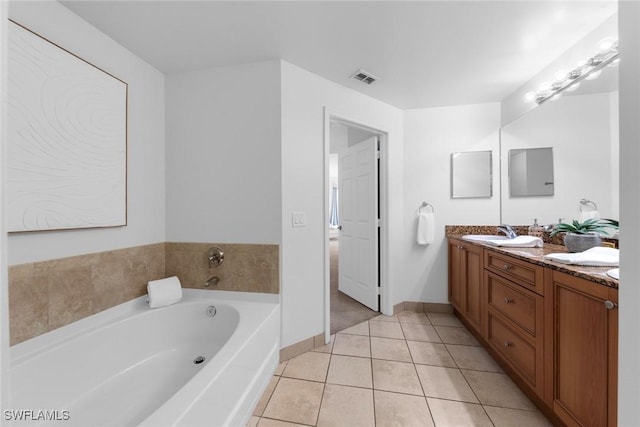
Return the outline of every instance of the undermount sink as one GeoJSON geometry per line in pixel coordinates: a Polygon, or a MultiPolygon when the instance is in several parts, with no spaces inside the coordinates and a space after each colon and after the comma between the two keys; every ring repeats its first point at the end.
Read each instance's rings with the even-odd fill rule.
{"type": "Polygon", "coordinates": [[[483,242],[493,240],[502,240],[507,239],[507,237],[503,235],[465,235],[461,238],[464,239],[462,240],[483,242]]]}

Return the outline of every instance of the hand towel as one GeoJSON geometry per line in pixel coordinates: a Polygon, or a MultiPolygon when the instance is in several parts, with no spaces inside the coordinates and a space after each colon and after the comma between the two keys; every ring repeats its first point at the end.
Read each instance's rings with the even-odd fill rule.
{"type": "Polygon", "coordinates": [[[605,273],[609,276],[618,280],[619,280],[619,268],[615,268],[610,270],[609,270],[605,273]]]}
{"type": "Polygon", "coordinates": [[[420,212],[418,216],[417,239],[418,245],[428,245],[433,243],[435,234],[435,220],[433,212],[420,212]]]}
{"type": "Polygon", "coordinates": [[[593,211],[580,211],[579,214],[579,222],[583,222],[588,219],[600,219],[600,216],[599,211],[595,210],[591,210],[593,211]]]}
{"type": "Polygon", "coordinates": [[[148,300],[150,308],[157,308],[171,305],[179,302],[182,298],[182,288],[178,277],[174,276],[164,279],[149,281],[147,285],[148,296],[148,300]]]}
{"type": "Polygon", "coordinates": [[[512,239],[495,239],[485,240],[486,243],[491,245],[503,247],[522,247],[520,248],[529,247],[531,248],[536,247],[543,247],[543,241],[539,237],[533,236],[522,236],[518,236],[512,239]]]}
{"type": "Polygon", "coordinates": [[[610,266],[615,267],[619,265],[619,250],[614,248],[602,247],[595,247],[585,251],[576,253],[553,253],[545,256],[543,258],[562,263],[589,266],[610,266]]]}

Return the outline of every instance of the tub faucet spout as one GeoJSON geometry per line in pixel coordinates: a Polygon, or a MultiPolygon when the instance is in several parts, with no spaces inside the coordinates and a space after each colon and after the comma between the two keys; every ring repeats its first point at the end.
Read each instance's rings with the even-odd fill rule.
{"type": "Polygon", "coordinates": [[[497,228],[497,231],[505,234],[507,238],[512,239],[516,237],[517,237],[517,233],[514,231],[512,227],[506,224],[502,224],[502,226],[497,228]]]}
{"type": "Polygon", "coordinates": [[[205,281],[204,286],[204,287],[208,287],[212,285],[216,286],[219,283],[220,279],[218,276],[213,276],[211,277],[205,281]]]}

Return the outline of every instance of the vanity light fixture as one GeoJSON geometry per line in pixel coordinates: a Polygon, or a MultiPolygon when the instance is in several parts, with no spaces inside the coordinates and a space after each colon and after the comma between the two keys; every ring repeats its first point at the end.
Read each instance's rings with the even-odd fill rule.
{"type": "Polygon", "coordinates": [[[577,89],[582,80],[592,80],[598,77],[605,66],[616,66],[619,61],[618,41],[610,37],[599,41],[598,52],[594,56],[577,64],[576,68],[568,72],[560,72],[556,74],[556,79],[551,83],[543,83],[537,92],[528,92],[525,96],[525,102],[534,102],[541,104],[549,99],[556,100],[561,96],[563,91],[569,92],[577,89]]]}

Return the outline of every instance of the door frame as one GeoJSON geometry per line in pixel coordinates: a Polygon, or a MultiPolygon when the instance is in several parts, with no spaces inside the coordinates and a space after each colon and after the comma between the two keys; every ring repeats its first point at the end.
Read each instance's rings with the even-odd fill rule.
{"type": "Polygon", "coordinates": [[[329,174],[330,152],[330,129],[331,121],[362,129],[378,134],[380,147],[379,182],[378,188],[379,196],[381,230],[378,244],[379,258],[380,312],[389,315],[393,314],[393,308],[390,303],[390,283],[388,279],[389,263],[388,243],[389,239],[388,212],[388,131],[371,123],[367,123],[336,111],[324,106],[324,176],[323,185],[324,199],[322,216],[324,227],[324,282],[325,286],[324,307],[324,326],[325,344],[330,343],[330,258],[329,235],[329,213],[330,201],[329,190],[330,178],[329,174]]]}

